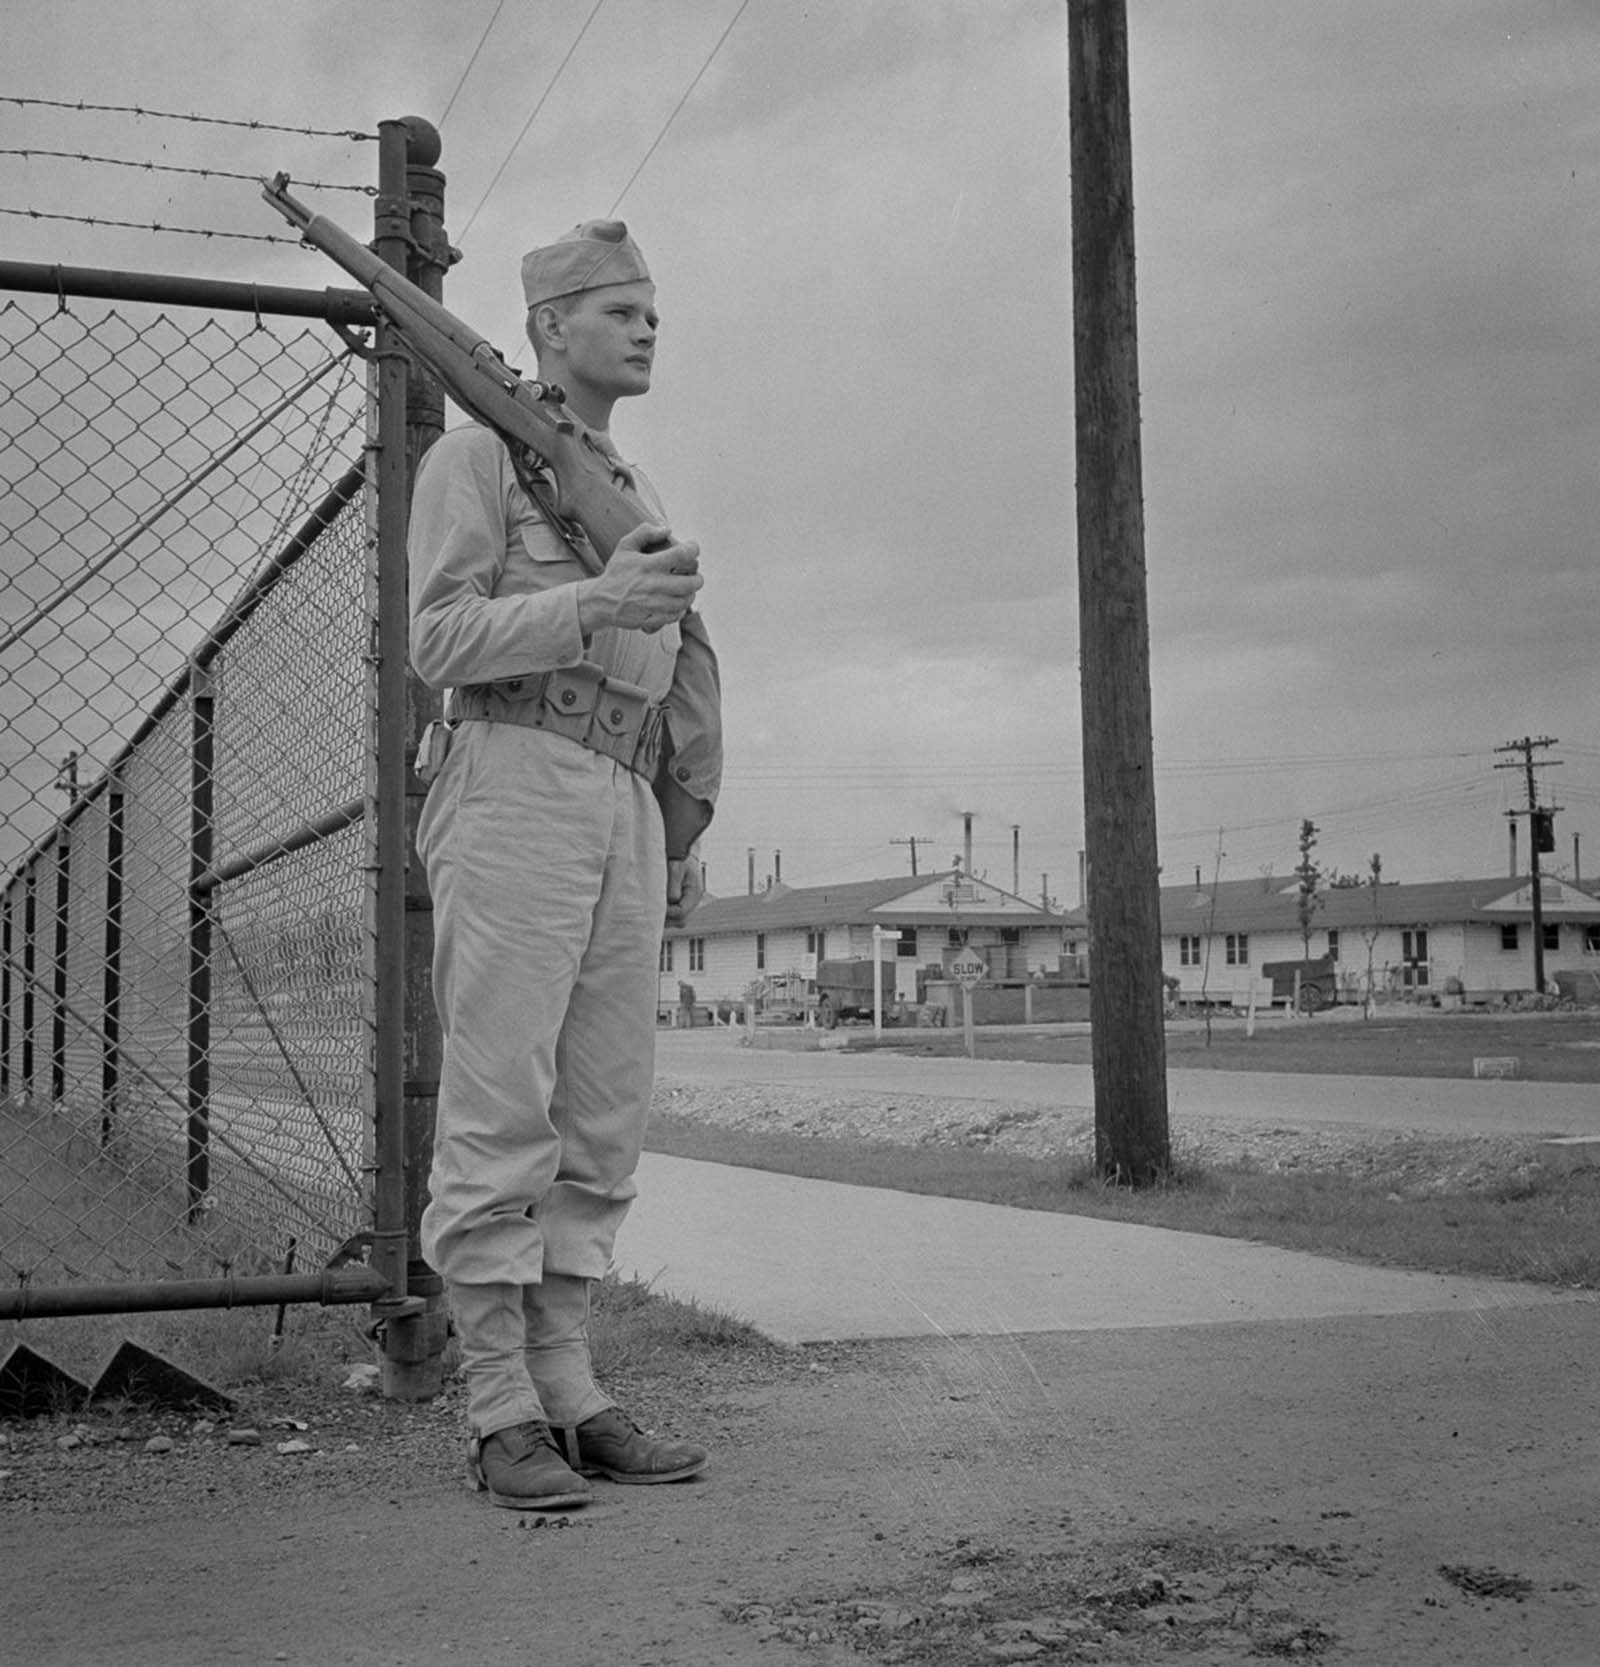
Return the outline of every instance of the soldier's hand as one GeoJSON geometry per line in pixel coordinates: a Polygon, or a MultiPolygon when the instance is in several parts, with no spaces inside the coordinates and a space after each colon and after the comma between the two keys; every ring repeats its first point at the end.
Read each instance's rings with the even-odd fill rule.
{"type": "Polygon", "coordinates": [[[676,542],[664,525],[645,523],[625,536],[618,544],[601,576],[578,582],[579,627],[586,635],[597,628],[616,627],[654,632],[684,616],[704,582],[698,570],[699,546],[692,541],[676,542]]]}
{"type": "Polygon", "coordinates": [[[703,880],[699,862],[692,857],[684,860],[669,859],[667,865],[667,895],[666,926],[682,926],[703,897],[703,880]]]}

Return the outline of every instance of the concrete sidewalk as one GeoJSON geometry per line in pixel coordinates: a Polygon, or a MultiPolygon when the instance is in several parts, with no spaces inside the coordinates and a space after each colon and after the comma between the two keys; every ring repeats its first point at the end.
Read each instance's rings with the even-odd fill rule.
{"type": "Polygon", "coordinates": [[[1548,1287],[1382,1269],[1234,1240],[780,1175],[646,1153],[639,1171],[640,1193],[618,1239],[617,1271],[653,1282],[660,1291],[732,1313],[781,1341],[1114,1330],[1272,1320],[1453,1311],[1482,1313],[1507,1307],[1593,1300],[1548,1287]]]}

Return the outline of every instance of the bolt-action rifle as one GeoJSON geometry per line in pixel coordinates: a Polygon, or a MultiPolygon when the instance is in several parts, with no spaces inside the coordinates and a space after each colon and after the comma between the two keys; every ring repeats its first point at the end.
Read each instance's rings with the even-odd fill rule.
{"type": "MultiPolygon", "coordinates": [[[[563,390],[556,385],[523,378],[491,344],[326,216],[313,213],[288,193],[289,175],[280,173],[264,185],[263,196],[312,244],[365,286],[412,354],[433,374],[462,409],[498,432],[507,445],[520,483],[552,524],[570,534],[574,526],[585,534],[601,569],[622,537],[655,517],[595,442],[589,429],[565,406],[563,390]]],[[[581,542],[568,540],[587,559],[581,542]]]]}
{"type": "MultiPolygon", "coordinates": [[[[507,446],[520,485],[597,574],[625,535],[657,517],[631,490],[629,480],[603,452],[588,429],[566,406],[561,388],[521,377],[492,345],[331,220],[310,211],[288,193],[288,174],[280,173],[264,185],[263,196],[315,246],[366,287],[405,345],[465,411],[497,432],[507,446]],[[572,534],[576,529],[586,535],[588,548],[572,534]]],[[[711,806],[688,792],[664,768],[654,785],[662,810],[669,857],[682,858],[711,819],[711,806]]],[[[679,677],[689,676],[699,688],[701,703],[716,702],[717,664],[697,615],[691,609],[680,622],[679,677]]]]}

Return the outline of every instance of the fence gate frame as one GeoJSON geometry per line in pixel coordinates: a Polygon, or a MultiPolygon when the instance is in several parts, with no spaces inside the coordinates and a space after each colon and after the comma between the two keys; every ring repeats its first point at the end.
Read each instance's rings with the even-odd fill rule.
{"type": "MultiPolygon", "coordinates": [[[[372,1227],[362,1238],[367,1261],[340,1256],[318,1272],[0,1289],[0,1320],[293,1303],[371,1304],[384,1395],[420,1401],[439,1393],[448,1326],[443,1283],[421,1257],[419,1231],[431,1154],[442,1040],[431,994],[432,910],[414,838],[427,786],[415,775],[416,744],[440,699],[409,670],[406,538],[411,488],[422,455],[444,429],[444,400],[438,385],[413,363],[365,289],[289,287],[161,274],[0,261],[0,291],[79,297],[322,320],[370,364],[373,392],[364,460],[331,489],[274,564],[281,567],[366,485],[376,504],[376,608],[369,624],[375,686],[367,798],[333,810],[298,837],[304,844],[371,811],[365,908],[373,953],[373,1130],[372,1227]],[[373,346],[358,348],[353,328],[374,329],[373,346]]],[[[456,256],[446,239],[439,134],[423,117],[379,122],[374,251],[438,301],[445,272],[456,256]]],[[[36,1002],[55,1001],[48,1070],[59,1075],[65,1022],[64,951],[41,970],[35,924],[50,911],[31,867],[22,893],[26,919],[18,919],[8,889],[0,922],[0,1024],[7,1032],[1,1070],[9,1072],[13,990],[20,986],[25,1051],[33,1049],[36,1002]],[[12,967],[19,938],[25,961],[12,967]]],[[[207,660],[196,654],[188,671],[196,715],[189,889],[190,933],[207,934],[214,888],[260,862],[248,853],[219,868],[210,859],[207,660]]],[[[107,776],[107,876],[103,910],[106,953],[102,1080],[114,1092],[118,1070],[118,954],[122,929],[122,785],[115,765],[107,776]]],[[[209,1076],[206,1069],[208,992],[190,988],[187,1175],[191,1201],[206,1191],[209,1076]]],[[[54,829],[57,889],[66,886],[75,804],[54,829]]],[[[232,616],[206,639],[212,652],[239,621],[232,616]]],[[[57,907],[57,933],[65,932],[64,910],[57,907]]]]}

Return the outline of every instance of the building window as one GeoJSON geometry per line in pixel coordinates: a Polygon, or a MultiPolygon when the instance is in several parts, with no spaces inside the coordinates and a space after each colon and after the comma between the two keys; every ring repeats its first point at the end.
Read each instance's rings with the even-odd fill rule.
{"type": "Polygon", "coordinates": [[[673,969],[673,963],[674,944],[672,940],[664,939],[661,946],[659,965],[660,971],[670,973],[673,969]]]}
{"type": "Polygon", "coordinates": [[[1327,933],[1327,958],[1335,963],[1339,961],[1340,941],[1339,929],[1329,929],[1327,933]]]}
{"type": "Polygon", "coordinates": [[[1246,933],[1227,933],[1225,943],[1225,954],[1226,964],[1232,966],[1249,966],[1249,939],[1246,933]]]}
{"type": "Polygon", "coordinates": [[[1558,951],[1560,947],[1560,922],[1543,922],[1543,948],[1548,951],[1558,951]]]}
{"type": "Polygon", "coordinates": [[[702,936],[688,939],[689,965],[688,971],[704,973],[705,968],[705,940],[702,936]]]}
{"type": "Polygon", "coordinates": [[[1180,966],[1199,966],[1201,962],[1201,940],[1199,936],[1180,935],[1179,946],[1180,966]]]}
{"type": "Polygon", "coordinates": [[[1583,946],[1585,954],[1600,954],[1600,924],[1590,924],[1583,926],[1583,946]]]}
{"type": "Polygon", "coordinates": [[[755,963],[757,970],[764,970],[766,966],[766,935],[758,932],[755,936],[755,963]]]}
{"type": "Polygon", "coordinates": [[[899,928],[896,946],[896,954],[898,958],[916,958],[918,951],[917,928],[913,926],[899,928]]]}
{"type": "Polygon", "coordinates": [[[1502,924],[1500,928],[1501,946],[1502,951],[1516,952],[1519,947],[1519,927],[1516,922],[1502,924]]]}
{"type": "Polygon", "coordinates": [[[819,956],[822,950],[821,935],[819,929],[808,929],[806,933],[806,955],[811,956],[819,956]]]}

